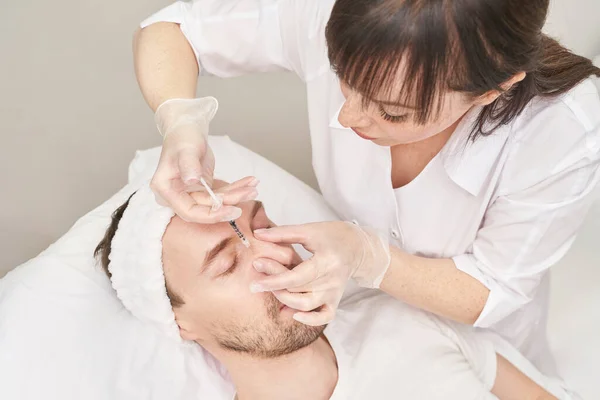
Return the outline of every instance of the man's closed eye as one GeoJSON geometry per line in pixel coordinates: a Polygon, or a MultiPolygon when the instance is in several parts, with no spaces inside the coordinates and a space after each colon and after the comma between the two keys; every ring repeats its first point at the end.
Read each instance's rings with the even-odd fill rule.
{"type": "Polygon", "coordinates": [[[237,252],[233,260],[233,262],[230,267],[229,267],[219,276],[221,277],[225,277],[231,275],[236,270],[239,265],[239,255],[237,252]]]}

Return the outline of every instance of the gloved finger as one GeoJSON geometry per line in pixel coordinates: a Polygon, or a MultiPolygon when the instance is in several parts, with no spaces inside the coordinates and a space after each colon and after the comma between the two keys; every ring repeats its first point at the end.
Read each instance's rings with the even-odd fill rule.
{"type": "Polygon", "coordinates": [[[225,206],[213,211],[211,207],[197,205],[195,202],[187,208],[184,205],[179,212],[171,203],[171,207],[175,212],[179,216],[185,221],[203,224],[213,224],[237,219],[242,215],[242,211],[240,208],[231,206],[225,206]]]}
{"type": "Polygon", "coordinates": [[[178,154],[178,166],[181,179],[185,185],[195,184],[199,183],[204,171],[203,170],[200,158],[202,154],[196,150],[183,149],[178,154]]]}
{"type": "Polygon", "coordinates": [[[320,278],[312,281],[305,285],[296,287],[288,288],[286,290],[293,293],[313,292],[334,290],[340,289],[340,281],[333,279],[329,276],[324,276],[320,278]]]}
{"type": "Polygon", "coordinates": [[[315,224],[305,224],[303,225],[294,225],[274,227],[272,228],[255,230],[254,233],[256,238],[263,241],[267,241],[275,243],[295,244],[299,244],[303,245],[308,244],[311,235],[315,230],[315,224]]]}
{"type": "MultiPolygon", "coordinates": [[[[256,187],[259,182],[256,178],[250,176],[237,181],[214,190],[215,194],[224,193],[231,192],[229,191],[250,187],[256,187]]],[[[201,182],[186,185],[186,191],[191,192],[195,192],[197,191],[202,192],[206,192],[206,189],[202,183],[201,182]]],[[[209,187],[213,187],[209,183],[209,187]]],[[[204,180],[208,183],[206,179],[204,180]]]]}
{"type": "Polygon", "coordinates": [[[162,200],[167,203],[174,212],[185,221],[208,224],[221,222],[239,218],[243,212],[239,207],[225,206],[215,211],[211,211],[211,206],[200,205],[192,198],[191,194],[184,191],[180,192],[172,190],[161,190],[159,186],[157,191],[162,200]]]}
{"type": "MultiPolygon", "coordinates": [[[[259,195],[255,187],[245,186],[226,193],[215,193],[220,199],[223,205],[236,205],[242,202],[253,200],[259,195]]],[[[212,207],[214,201],[208,192],[204,191],[197,191],[190,194],[195,202],[199,205],[212,207]]]]}
{"type": "Polygon", "coordinates": [[[251,176],[246,176],[248,177],[243,178],[216,190],[215,192],[224,193],[228,192],[232,190],[247,187],[255,187],[259,184],[259,180],[255,177],[251,176]]]}
{"type": "Polygon", "coordinates": [[[230,221],[235,220],[241,217],[242,213],[242,209],[238,207],[232,206],[224,206],[216,210],[210,210],[208,217],[203,220],[206,222],[198,222],[207,224],[212,223],[226,222],[230,221]]]}
{"type": "Polygon", "coordinates": [[[251,291],[255,293],[260,292],[281,290],[291,288],[304,286],[321,277],[320,267],[313,258],[303,262],[290,271],[276,275],[268,276],[251,283],[251,291]]]}
{"type": "MultiPolygon", "coordinates": [[[[247,177],[232,183],[215,190],[214,191],[215,195],[220,199],[222,204],[236,205],[237,204],[244,201],[254,200],[258,195],[255,188],[259,181],[253,177],[247,177]]],[[[195,184],[186,185],[185,190],[189,193],[194,193],[198,192],[195,199],[199,204],[206,205],[212,205],[214,201],[204,186],[200,183],[193,183],[195,184]]]]}
{"type": "Polygon", "coordinates": [[[261,258],[253,261],[253,266],[256,271],[268,275],[275,275],[287,272],[290,270],[279,262],[272,259],[265,258],[261,258]]]}
{"type": "MultiPolygon", "coordinates": [[[[202,176],[207,184],[208,186],[212,188],[214,183],[214,177],[210,174],[206,172],[210,169],[203,167],[203,172],[202,176]]],[[[202,189],[200,190],[205,190],[204,186],[202,185],[200,181],[196,182],[198,183],[192,183],[192,185],[198,187],[198,186],[202,189]]],[[[188,192],[192,192],[197,190],[189,190],[188,188],[188,192]]],[[[190,184],[186,186],[190,187],[190,184]]]]}
{"type": "Polygon", "coordinates": [[[208,216],[210,212],[210,207],[198,205],[188,193],[182,192],[178,193],[174,191],[170,190],[168,191],[158,193],[161,197],[176,214],[186,221],[193,221],[202,220],[208,216]]]}
{"type": "Polygon", "coordinates": [[[324,298],[325,292],[291,293],[285,290],[271,292],[282,303],[289,307],[297,310],[306,312],[315,310],[323,306],[325,302],[324,298]]]}
{"type": "Polygon", "coordinates": [[[201,160],[202,166],[202,176],[209,187],[213,187],[214,183],[214,179],[215,159],[214,154],[208,143],[205,143],[206,149],[204,156],[201,160]]]}
{"type": "Polygon", "coordinates": [[[256,270],[260,272],[262,262],[263,263],[273,263],[280,264],[277,266],[271,266],[267,265],[267,268],[273,269],[278,268],[281,273],[289,271],[302,263],[302,259],[297,254],[291,246],[280,246],[266,242],[261,244],[261,258],[256,259],[253,263],[256,270]]]}
{"type": "Polygon", "coordinates": [[[335,318],[335,314],[336,310],[328,305],[325,305],[316,311],[304,312],[299,312],[294,314],[293,317],[296,321],[309,326],[321,326],[325,325],[329,323],[335,318]]]}
{"type": "MultiPolygon", "coordinates": [[[[160,165],[150,183],[150,186],[155,195],[159,204],[170,207],[178,215],[185,220],[189,220],[191,217],[189,214],[191,209],[198,204],[188,194],[178,188],[182,185],[164,175],[160,165]]],[[[208,214],[208,210],[204,210],[203,214],[208,214]]]]}
{"type": "Polygon", "coordinates": [[[178,214],[182,219],[188,222],[192,222],[202,224],[212,224],[230,221],[239,218],[242,214],[242,210],[236,207],[226,206],[228,207],[221,207],[219,210],[213,211],[209,207],[199,206],[195,205],[189,212],[182,215],[178,214]]]}

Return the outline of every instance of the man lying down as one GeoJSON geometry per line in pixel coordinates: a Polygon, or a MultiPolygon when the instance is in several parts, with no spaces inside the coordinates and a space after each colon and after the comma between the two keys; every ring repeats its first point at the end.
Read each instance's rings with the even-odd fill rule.
{"type": "Polygon", "coordinates": [[[395,300],[379,291],[364,290],[342,300],[335,320],[326,327],[310,327],[293,320],[294,310],[285,307],[270,293],[251,294],[248,286],[260,275],[251,265],[256,258],[269,258],[292,268],[302,260],[291,247],[258,241],[253,236],[252,231],[273,226],[261,203],[254,201],[241,203],[243,213],[236,223],[252,244],[249,249],[244,246],[227,223],[204,225],[185,222],[168,209],[157,204],[150,189],[146,184],[113,214],[112,223],[95,251],[124,306],[135,316],[170,335],[196,342],[223,364],[230,374],[239,400],[326,399],[511,399],[567,399],[572,397],[558,382],[543,376],[513,348],[498,337],[441,319],[395,300]]]}

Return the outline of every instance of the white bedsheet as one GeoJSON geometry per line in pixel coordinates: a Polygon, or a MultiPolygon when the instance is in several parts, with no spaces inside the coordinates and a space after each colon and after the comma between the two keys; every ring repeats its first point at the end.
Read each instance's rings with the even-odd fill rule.
{"type": "MultiPolygon", "coordinates": [[[[138,152],[130,168],[130,183],[110,199],[76,222],[69,232],[38,256],[10,272],[0,282],[0,400],[46,399],[69,400],[204,399],[219,400],[232,391],[224,370],[195,345],[177,345],[143,326],[126,311],[117,298],[106,276],[92,258],[93,250],[104,234],[112,213],[141,183],[153,174],[160,149],[138,152]]],[[[211,137],[211,144],[218,161],[215,175],[230,182],[250,174],[261,178],[260,197],[273,220],[281,224],[337,219],[317,193],[272,163],[232,142],[226,137],[211,137]]]]}
{"type": "MultiPolygon", "coordinates": [[[[178,347],[157,337],[142,326],[123,309],[103,272],[93,262],[92,251],[104,233],[111,212],[119,206],[140,183],[152,175],[158,159],[159,148],[137,153],[129,171],[130,183],[109,200],[79,220],[68,233],[41,254],[10,273],[0,281],[0,399],[128,399],[220,399],[219,393],[228,393],[231,389],[225,381],[226,372],[196,348],[178,347]]],[[[569,384],[586,399],[599,399],[597,362],[600,358],[600,248],[598,240],[600,229],[600,207],[595,207],[573,249],[554,270],[549,333],[551,344],[556,353],[558,368],[569,384]]],[[[335,215],[316,192],[271,163],[224,137],[211,137],[211,144],[217,156],[217,177],[232,181],[246,175],[255,175],[261,179],[260,190],[261,198],[272,219],[280,225],[335,219],[335,215]]]]}

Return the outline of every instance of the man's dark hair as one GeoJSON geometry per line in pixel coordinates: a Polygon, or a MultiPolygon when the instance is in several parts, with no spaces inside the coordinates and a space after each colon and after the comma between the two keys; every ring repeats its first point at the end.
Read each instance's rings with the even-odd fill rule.
{"type": "MultiPolygon", "coordinates": [[[[111,244],[118,227],[120,221],[129,204],[132,195],[127,200],[127,201],[114,211],[111,217],[111,222],[102,239],[94,250],[94,255],[99,261],[104,271],[110,279],[111,278],[111,274],[108,268],[110,262],[109,258],[111,251],[111,244]]],[[[165,279],[166,288],[166,292],[172,307],[174,308],[182,306],[184,303],[183,299],[169,287],[169,286],[165,279]]]]}

